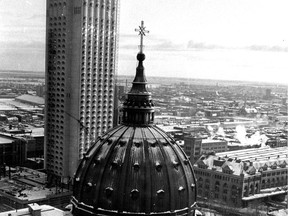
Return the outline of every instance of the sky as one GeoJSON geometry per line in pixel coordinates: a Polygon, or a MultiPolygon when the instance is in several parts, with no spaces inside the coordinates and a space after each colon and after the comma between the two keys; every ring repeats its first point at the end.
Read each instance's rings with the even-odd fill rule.
{"type": "MultiPolygon", "coordinates": [[[[146,28],[149,32],[144,39],[146,59],[144,64],[147,77],[154,76],[215,79],[258,81],[288,83],[288,57],[288,0],[167,0],[121,0],[120,5],[119,44],[118,75],[135,75],[136,56],[140,39],[136,30],[143,19],[146,28]]],[[[44,71],[45,57],[45,0],[0,0],[0,70],[21,70],[44,71]]]]}

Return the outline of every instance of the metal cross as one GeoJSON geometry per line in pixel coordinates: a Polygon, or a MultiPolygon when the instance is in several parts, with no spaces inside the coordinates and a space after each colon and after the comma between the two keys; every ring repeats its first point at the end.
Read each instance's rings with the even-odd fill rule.
{"type": "Polygon", "coordinates": [[[141,26],[139,26],[139,29],[135,29],[135,31],[138,31],[140,36],[140,53],[142,53],[143,49],[143,36],[146,36],[145,33],[149,33],[149,31],[144,29],[147,27],[144,27],[144,21],[141,21],[141,26]]]}

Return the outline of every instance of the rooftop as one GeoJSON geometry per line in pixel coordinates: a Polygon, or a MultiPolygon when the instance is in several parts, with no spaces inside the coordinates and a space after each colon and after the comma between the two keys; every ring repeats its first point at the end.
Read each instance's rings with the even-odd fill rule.
{"type": "Polygon", "coordinates": [[[202,143],[220,143],[227,142],[225,140],[211,139],[202,139],[202,143]]]}
{"type": "Polygon", "coordinates": [[[7,144],[15,142],[14,141],[14,139],[6,137],[0,135],[0,145],[3,144],[7,144]]]}
{"type": "Polygon", "coordinates": [[[16,97],[16,101],[17,99],[19,100],[26,101],[30,103],[34,103],[40,105],[44,105],[45,103],[45,102],[44,98],[36,96],[25,94],[26,95],[22,95],[18,97],[16,97]]]}
{"type": "MultiPolygon", "coordinates": [[[[4,98],[0,98],[0,111],[15,111],[21,109],[19,110],[34,111],[38,111],[43,109],[38,107],[39,106],[34,106],[30,104],[19,101],[17,101],[14,99],[7,98],[9,99],[4,98]]],[[[41,105],[40,103],[39,105],[41,105]]]]}
{"type": "MultiPolygon", "coordinates": [[[[5,212],[0,213],[0,216],[6,216],[10,214],[12,216],[24,216],[35,215],[31,213],[33,212],[31,211],[36,211],[38,210],[42,213],[39,215],[44,216],[63,216],[64,214],[64,212],[63,211],[48,205],[42,205],[38,206],[37,204],[31,204],[31,207],[21,209],[13,210],[5,212]]],[[[68,213],[64,215],[73,215],[68,213]]]]}
{"type": "MultiPolygon", "coordinates": [[[[0,192],[14,197],[20,200],[24,200],[31,201],[41,199],[58,194],[60,189],[58,188],[45,188],[46,174],[38,171],[23,167],[17,167],[11,176],[11,179],[5,178],[0,180],[0,192]]],[[[69,192],[65,189],[63,189],[63,192],[69,192]]]]}
{"type": "Polygon", "coordinates": [[[267,146],[262,148],[254,148],[242,150],[234,151],[223,152],[215,154],[202,155],[199,160],[197,160],[193,167],[205,167],[208,169],[218,172],[224,172],[229,174],[238,175],[244,174],[245,176],[250,175],[254,175],[258,172],[264,170],[268,170],[281,168],[285,168],[288,163],[288,147],[271,148],[267,146]]]}
{"type": "Polygon", "coordinates": [[[268,146],[264,146],[266,147],[258,148],[247,149],[232,151],[217,153],[216,155],[219,157],[237,158],[243,161],[258,162],[268,162],[282,160],[288,160],[288,147],[271,148],[268,146]]]}

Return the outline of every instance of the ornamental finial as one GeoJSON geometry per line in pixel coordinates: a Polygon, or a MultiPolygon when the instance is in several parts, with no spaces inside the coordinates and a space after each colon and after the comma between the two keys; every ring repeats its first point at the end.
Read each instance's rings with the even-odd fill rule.
{"type": "Polygon", "coordinates": [[[143,36],[146,36],[145,33],[149,33],[149,31],[145,29],[147,27],[144,27],[144,21],[141,21],[141,26],[139,26],[139,29],[136,29],[134,30],[140,33],[137,35],[140,35],[140,53],[144,52],[143,51],[143,36]]]}

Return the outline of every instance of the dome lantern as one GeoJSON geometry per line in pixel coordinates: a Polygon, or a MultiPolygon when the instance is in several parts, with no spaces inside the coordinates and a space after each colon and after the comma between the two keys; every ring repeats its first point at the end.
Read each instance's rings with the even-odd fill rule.
{"type": "Polygon", "coordinates": [[[126,100],[123,105],[123,124],[128,125],[148,125],[153,124],[154,120],[154,106],[153,102],[151,98],[151,93],[147,89],[147,82],[144,69],[143,62],[145,59],[145,55],[143,52],[143,36],[145,36],[145,33],[150,33],[144,28],[144,23],[142,20],[140,28],[134,30],[139,31],[140,39],[140,50],[137,55],[138,65],[136,69],[136,74],[134,79],[132,83],[132,87],[130,91],[127,96],[128,96],[126,100]]]}

